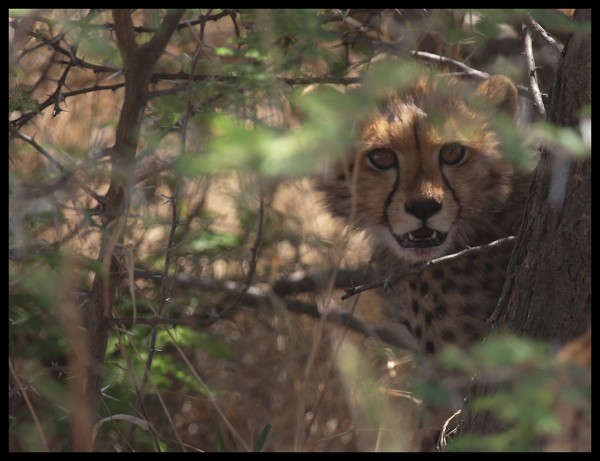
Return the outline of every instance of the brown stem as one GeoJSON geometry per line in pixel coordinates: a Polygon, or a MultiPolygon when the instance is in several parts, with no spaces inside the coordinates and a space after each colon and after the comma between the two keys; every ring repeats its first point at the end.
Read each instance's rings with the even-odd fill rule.
{"type": "MultiPolygon", "coordinates": [[[[129,9],[115,9],[113,15],[116,27],[117,43],[123,59],[125,82],[125,97],[116,132],[115,143],[113,149],[113,163],[111,183],[106,197],[102,223],[105,230],[101,243],[98,260],[103,263],[103,270],[95,274],[91,294],[91,310],[88,328],[90,347],[90,363],[85,382],[85,392],[86,402],[81,403],[88,406],[91,417],[95,419],[100,396],[101,383],[113,302],[118,282],[119,265],[113,251],[123,242],[123,232],[130,203],[129,199],[134,179],[134,161],[146,99],[147,89],[153,67],[163,52],[184,10],[169,11],[166,15],[161,28],[151,41],[142,46],[137,45],[129,9]]],[[[92,449],[91,437],[77,441],[77,432],[74,430],[72,444],[75,449],[92,449]]]]}

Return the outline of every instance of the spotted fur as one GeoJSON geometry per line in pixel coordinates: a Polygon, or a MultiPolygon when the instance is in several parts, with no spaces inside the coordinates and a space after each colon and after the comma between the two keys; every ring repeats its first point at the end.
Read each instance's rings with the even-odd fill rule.
{"type": "MultiPolygon", "coordinates": [[[[514,116],[517,99],[516,87],[507,77],[493,76],[474,88],[461,81],[444,78],[421,79],[407,91],[388,93],[373,112],[358,123],[356,149],[318,182],[328,209],[356,229],[367,231],[374,243],[373,258],[381,273],[387,275],[401,268],[414,265],[473,246],[482,245],[514,233],[522,212],[530,178],[530,173],[517,171],[502,151],[502,144],[493,124],[497,119],[514,116]]],[[[511,249],[510,245],[463,257],[400,280],[385,293],[390,317],[407,326],[424,351],[434,353],[447,343],[466,346],[486,332],[486,321],[499,298],[511,249]]]]}

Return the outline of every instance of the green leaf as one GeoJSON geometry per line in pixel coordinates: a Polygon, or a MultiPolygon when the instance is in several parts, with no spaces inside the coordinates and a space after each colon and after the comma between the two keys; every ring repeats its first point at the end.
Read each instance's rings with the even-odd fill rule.
{"type": "Polygon", "coordinates": [[[195,236],[186,246],[186,251],[192,251],[201,254],[214,255],[222,252],[226,250],[236,248],[241,243],[239,238],[237,235],[225,232],[220,232],[208,229],[195,236]]]}
{"type": "Polygon", "coordinates": [[[221,433],[217,425],[215,425],[215,429],[217,441],[218,449],[219,452],[228,452],[227,448],[226,447],[225,442],[221,433]]]}
{"type": "Polygon", "coordinates": [[[584,158],[591,155],[591,118],[583,118],[580,123],[579,130],[575,127],[561,127],[545,122],[538,122],[532,127],[531,134],[533,138],[540,141],[551,149],[558,149],[579,158],[584,158]]]}
{"type": "Polygon", "coordinates": [[[234,52],[235,51],[230,48],[224,47],[217,47],[213,50],[216,56],[234,56],[234,52]]]}
{"type": "Polygon", "coordinates": [[[31,86],[24,84],[18,84],[14,87],[9,88],[9,113],[15,111],[30,112],[41,113],[41,107],[38,101],[33,98],[29,93],[31,90],[31,86]]]}
{"type": "Polygon", "coordinates": [[[267,423],[261,432],[255,444],[254,451],[259,453],[262,449],[266,441],[266,439],[271,428],[271,424],[267,423]]]}

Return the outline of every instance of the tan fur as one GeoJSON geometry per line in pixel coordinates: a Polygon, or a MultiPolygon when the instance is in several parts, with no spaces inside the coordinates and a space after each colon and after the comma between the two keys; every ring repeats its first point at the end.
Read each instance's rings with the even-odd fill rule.
{"type": "MultiPolygon", "coordinates": [[[[356,150],[321,180],[318,187],[325,193],[325,203],[333,215],[340,217],[357,229],[365,229],[374,241],[373,257],[382,274],[386,275],[408,265],[417,265],[432,259],[514,234],[527,193],[529,173],[518,172],[502,153],[500,140],[493,127],[494,120],[502,116],[513,117],[518,96],[514,84],[504,76],[493,76],[475,88],[463,82],[447,78],[420,79],[407,91],[388,93],[378,106],[378,110],[364,118],[359,125],[356,150]],[[368,158],[375,149],[376,161],[396,161],[397,165],[381,171],[368,158]],[[437,238],[443,241],[431,246],[418,240],[437,238]],[[406,249],[405,245],[424,246],[406,249]]],[[[407,326],[425,351],[433,353],[447,342],[465,346],[484,333],[486,320],[497,302],[502,288],[511,247],[505,246],[500,249],[469,256],[424,271],[417,275],[402,279],[386,292],[391,318],[407,326]]]]}

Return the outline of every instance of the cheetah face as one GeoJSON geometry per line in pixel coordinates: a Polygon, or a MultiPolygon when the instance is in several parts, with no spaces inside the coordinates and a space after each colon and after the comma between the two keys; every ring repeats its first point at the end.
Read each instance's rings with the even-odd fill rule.
{"type": "MultiPolygon", "coordinates": [[[[474,245],[480,230],[493,226],[494,213],[503,207],[511,192],[512,165],[503,158],[498,137],[490,122],[493,113],[464,97],[464,88],[437,94],[433,84],[425,84],[412,95],[390,97],[377,112],[367,117],[360,126],[357,147],[353,156],[337,166],[332,177],[322,185],[329,209],[357,228],[366,230],[385,245],[398,257],[410,263],[420,263],[474,245]]],[[[514,86],[508,79],[502,77],[488,79],[477,90],[485,95],[492,94],[495,105],[510,105],[500,96],[517,98],[514,86]]]]}
{"type": "MultiPolygon", "coordinates": [[[[454,141],[437,145],[428,145],[424,137],[411,139],[412,145],[401,145],[393,141],[385,146],[372,148],[367,144],[367,149],[359,155],[362,159],[358,174],[365,198],[372,197],[378,200],[376,189],[383,189],[385,196],[378,220],[369,226],[373,234],[385,243],[393,252],[406,261],[416,263],[429,260],[446,254],[453,246],[457,232],[461,226],[461,187],[456,183],[456,169],[472,151],[465,145],[454,141]],[[416,148],[418,144],[427,151],[419,153],[416,148]]],[[[419,131],[419,121],[414,119],[410,130],[415,134],[419,131]]],[[[357,207],[357,213],[372,211],[361,207],[357,207]]],[[[370,219],[376,216],[363,216],[362,219],[370,219]]]]}

